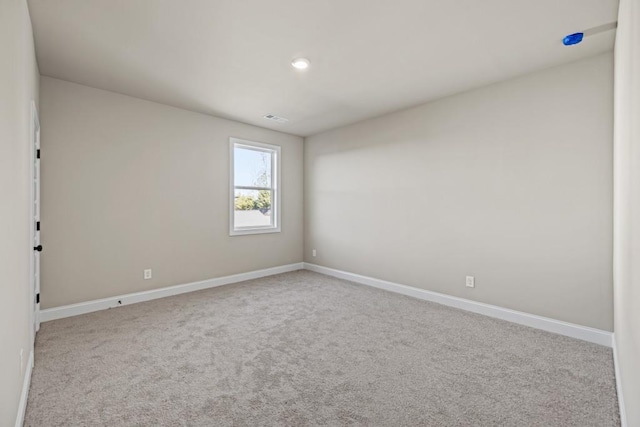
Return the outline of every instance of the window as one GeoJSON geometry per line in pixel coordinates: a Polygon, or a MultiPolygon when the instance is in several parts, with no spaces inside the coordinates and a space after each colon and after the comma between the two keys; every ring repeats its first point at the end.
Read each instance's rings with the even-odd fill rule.
{"type": "Polygon", "coordinates": [[[231,138],[230,143],[231,186],[230,199],[230,236],[240,235],[279,232],[280,226],[279,164],[280,160],[280,147],[266,144],[231,138]]]}

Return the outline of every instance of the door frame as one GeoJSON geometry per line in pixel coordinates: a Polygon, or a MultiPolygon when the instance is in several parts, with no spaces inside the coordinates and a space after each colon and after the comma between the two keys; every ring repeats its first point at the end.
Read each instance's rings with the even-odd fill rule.
{"type": "Polygon", "coordinates": [[[30,304],[31,344],[35,343],[35,336],[40,327],[39,313],[40,309],[40,304],[36,299],[40,289],[39,279],[40,273],[36,278],[36,257],[39,256],[34,249],[36,238],[36,219],[39,220],[40,202],[40,175],[39,158],[37,158],[37,150],[40,146],[40,123],[36,103],[32,99],[31,104],[31,114],[29,140],[30,166],[30,216],[29,220],[30,224],[30,238],[29,242],[30,260],[30,273],[29,286],[30,304]],[[38,198],[38,212],[36,212],[35,206],[36,198],[38,198]],[[34,183],[37,178],[38,184],[37,189],[34,183]]]}

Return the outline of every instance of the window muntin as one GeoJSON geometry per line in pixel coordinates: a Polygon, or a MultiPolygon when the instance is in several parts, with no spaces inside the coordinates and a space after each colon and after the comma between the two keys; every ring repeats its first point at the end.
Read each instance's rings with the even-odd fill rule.
{"type": "Polygon", "coordinates": [[[230,213],[230,235],[240,235],[276,232],[280,232],[279,207],[280,196],[278,187],[280,147],[272,145],[231,138],[230,143],[231,170],[230,213]]]}

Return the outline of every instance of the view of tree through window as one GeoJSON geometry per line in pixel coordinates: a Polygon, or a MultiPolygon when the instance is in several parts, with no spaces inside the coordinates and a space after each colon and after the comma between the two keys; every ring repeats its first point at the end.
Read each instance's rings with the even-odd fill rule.
{"type": "Polygon", "coordinates": [[[236,143],[233,146],[233,185],[234,189],[233,210],[234,214],[233,223],[233,230],[240,230],[250,228],[272,228],[276,226],[276,219],[274,213],[275,186],[273,172],[276,160],[275,155],[277,151],[267,148],[236,143]]]}

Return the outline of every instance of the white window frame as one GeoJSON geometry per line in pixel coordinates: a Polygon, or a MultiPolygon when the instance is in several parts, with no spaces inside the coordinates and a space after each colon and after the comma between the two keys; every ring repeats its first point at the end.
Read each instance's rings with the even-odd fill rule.
{"type": "Polygon", "coordinates": [[[281,219],[280,215],[281,209],[280,183],[281,155],[281,146],[268,144],[231,137],[229,144],[230,171],[229,212],[229,232],[230,236],[250,235],[255,234],[276,233],[281,231],[281,219]],[[235,215],[235,192],[236,188],[250,190],[261,190],[266,189],[271,191],[272,201],[272,211],[273,225],[265,226],[241,227],[235,227],[234,221],[235,215]],[[244,148],[264,152],[272,153],[271,163],[271,187],[261,187],[239,186],[235,186],[234,155],[236,147],[244,148]]]}

